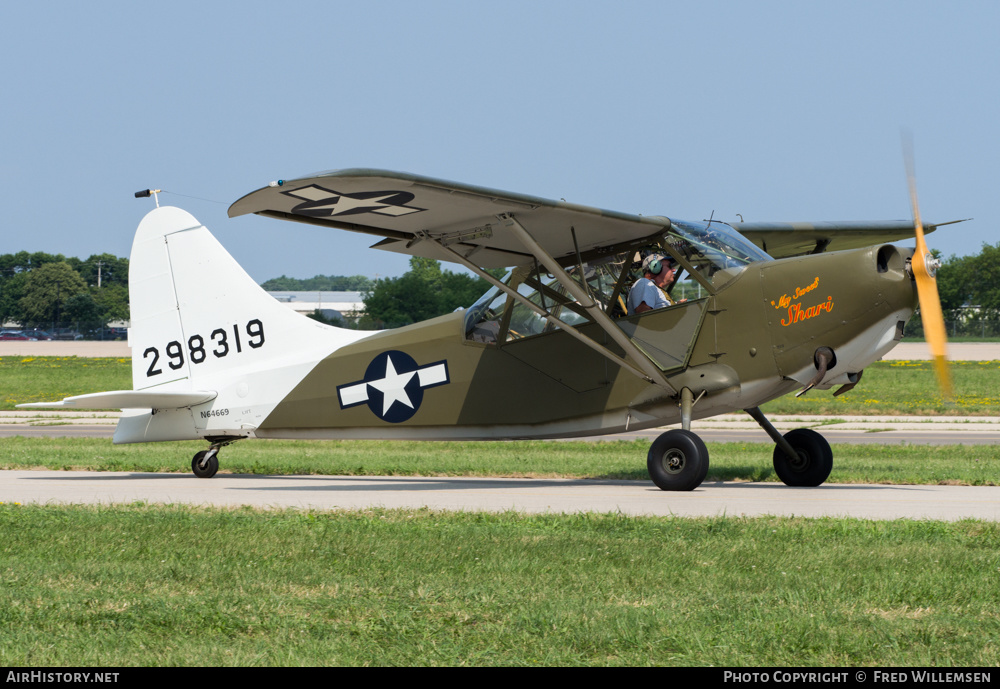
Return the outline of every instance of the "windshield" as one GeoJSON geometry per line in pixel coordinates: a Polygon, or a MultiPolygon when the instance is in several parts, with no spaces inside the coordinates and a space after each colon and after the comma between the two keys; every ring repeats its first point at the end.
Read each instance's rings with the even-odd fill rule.
{"type": "MultiPolygon", "coordinates": [[[[772,260],[770,256],[723,223],[717,222],[678,221],[674,220],[666,234],[666,240],[669,246],[691,263],[692,267],[707,278],[712,279],[718,271],[729,269],[737,269],[754,262],[772,260]]],[[[737,271],[731,271],[729,278],[735,275],[737,271]]]]}

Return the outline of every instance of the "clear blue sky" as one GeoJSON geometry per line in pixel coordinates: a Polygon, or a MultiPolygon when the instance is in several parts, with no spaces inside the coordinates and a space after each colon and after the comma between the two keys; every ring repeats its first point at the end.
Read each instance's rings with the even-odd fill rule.
{"type": "Polygon", "coordinates": [[[913,133],[922,210],[927,221],[976,218],[928,237],[946,255],[965,255],[998,241],[996,191],[1000,158],[1000,2],[604,2],[535,0],[531,2],[303,2],[103,2],[3,3],[0,7],[1,102],[0,252],[45,251],[83,257],[102,251],[127,256],[135,227],[153,201],[133,199],[133,192],[151,186],[211,201],[166,194],[160,202],[185,208],[208,226],[255,279],[328,274],[401,275],[408,258],[367,248],[371,238],[256,217],[226,218],[229,203],[272,180],[345,167],[381,167],[631,212],[699,219],[798,220],[896,219],[910,217],[899,139],[903,127],[913,133]]]}

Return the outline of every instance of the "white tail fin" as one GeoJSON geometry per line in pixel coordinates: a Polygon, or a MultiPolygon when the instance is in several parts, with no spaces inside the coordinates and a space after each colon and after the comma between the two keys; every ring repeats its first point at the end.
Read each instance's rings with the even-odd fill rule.
{"type": "Polygon", "coordinates": [[[298,314],[274,300],[251,279],[206,228],[187,212],[174,207],[160,207],[148,214],[138,226],[132,249],[129,272],[133,389],[70,397],[60,402],[18,406],[86,409],[117,407],[124,409],[115,432],[114,443],[126,443],[209,438],[236,438],[252,435],[259,423],[319,361],[342,346],[370,334],[327,326],[298,314]]]}
{"type": "Polygon", "coordinates": [[[327,353],[366,334],[326,326],[294,312],[264,292],[211,234],[191,214],[174,207],[160,207],[144,217],[137,230],[130,257],[130,305],[133,323],[129,334],[133,357],[133,384],[135,391],[171,383],[170,388],[216,388],[231,376],[221,375],[239,368],[243,373],[266,370],[278,359],[303,361],[327,353]]]}

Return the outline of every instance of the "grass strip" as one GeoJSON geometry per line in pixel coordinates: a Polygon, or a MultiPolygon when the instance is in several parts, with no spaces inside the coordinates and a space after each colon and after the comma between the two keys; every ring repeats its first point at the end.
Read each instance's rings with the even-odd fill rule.
{"type": "MultiPolygon", "coordinates": [[[[647,441],[571,442],[539,441],[479,442],[325,441],[256,440],[236,443],[220,452],[222,472],[256,474],[390,475],[603,478],[647,481],[646,457],[649,445],[647,441]]],[[[1000,458],[994,446],[858,445],[836,445],[834,449],[834,469],[828,481],[838,483],[996,485],[1000,480],[1000,458]]],[[[107,439],[17,437],[4,439],[0,445],[0,469],[36,468],[150,472],[189,472],[192,455],[206,446],[200,442],[113,446],[107,439]]],[[[711,463],[707,480],[779,481],[771,468],[774,445],[750,443],[708,443],[711,463]]]]}
{"type": "Polygon", "coordinates": [[[951,361],[949,365],[955,390],[955,399],[950,402],[943,399],[938,388],[932,362],[899,360],[877,362],[865,369],[863,379],[855,389],[833,398],[833,390],[807,394],[798,398],[788,394],[761,407],[768,414],[849,415],[901,415],[994,416],[1000,414],[1000,361],[951,361]]]}
{"type": "Polygon", "coordinates": [[[424,511],[299,512],[132,506],[80,508],[0,505],[1,663],[8,666],[287,665],[439,665],[994,666],[1000,662],[1000,525],[970,521],[956,523],[783,518],[640,518],[611,515],[446,514],[424,511]]]}
{"type": "Polygon", "coordinates": [[[130,358],[114,358],[5,356],[0,358],[0,410],[13,410],[16,404],[59,401],[66,397],[110,390],[132,389],[131,362],[130,358]]]}

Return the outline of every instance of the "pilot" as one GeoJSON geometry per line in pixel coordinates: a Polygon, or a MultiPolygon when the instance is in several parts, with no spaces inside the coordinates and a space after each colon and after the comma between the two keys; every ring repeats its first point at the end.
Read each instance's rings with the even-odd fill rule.
{"type": "Polygon", "coordinates": [[[629,315],[637,314],[667,306],[673,303],[664,291],[673,282],[676,271],[675,262],[672,257],[659,254],[651,254],[642,261],[643,277],[637,280],[633,285],[629,293],[627,306],[629,315]]]}

